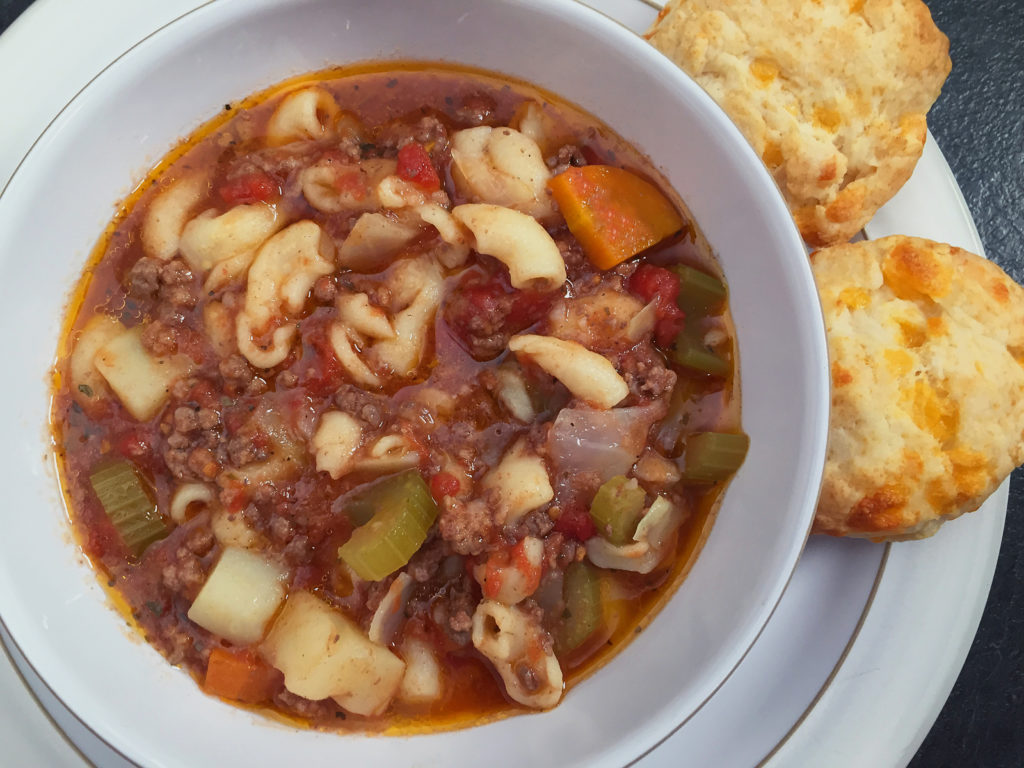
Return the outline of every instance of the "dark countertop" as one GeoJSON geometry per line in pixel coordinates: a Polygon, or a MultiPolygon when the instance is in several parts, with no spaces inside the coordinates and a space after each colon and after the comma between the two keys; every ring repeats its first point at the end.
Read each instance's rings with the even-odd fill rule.
{"type": "MultiPolygon", "coordinates": [[[[950,38],[953,71],[929,117],[930,127],[952,168],[974,218],[989,257],[1003,267],[1015,280],[1024,284],[1024,2],[1020,0],[927,0],[938,25],[950,38]]],[[[1024,764],[1024,521],[1024,468],[1013,473],[1006,526],[993,585],[981,623],[966,663],[943,710],[912,763],[910,768],[1018,768],[1024,764]]],[[[6,28],[32,0],[0,0],[0,32],[6,28]]]]}

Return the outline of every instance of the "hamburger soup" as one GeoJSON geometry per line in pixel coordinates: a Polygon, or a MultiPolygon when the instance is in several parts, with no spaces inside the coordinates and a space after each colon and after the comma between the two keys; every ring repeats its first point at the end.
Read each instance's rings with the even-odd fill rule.
{"type": "Polygon", "coordinates": [[[320,727],[407,730],[456,726],[557,704],[568,686],[596,668],[645,625],[684,575],[710,525],[717,498],[745,455],[748,440],[740,431],[735,349],[722,275],[685,211],[648,160],[588,113],[535,88],[483,72],[390,62],[304,76],[233,105],[172,151],[123,205],[102,239],[71,303],[55,378],[53,425],[70,517],[83,549],[145,639],[212,694],[320,727]]]}

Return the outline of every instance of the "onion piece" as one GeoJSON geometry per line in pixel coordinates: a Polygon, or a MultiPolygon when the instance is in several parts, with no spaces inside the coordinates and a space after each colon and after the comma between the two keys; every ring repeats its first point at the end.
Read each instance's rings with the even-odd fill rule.
{"type": "Polygon", "coordinates": [[[646,305],[635,315],[629,320],[625,330],[625,334],[628,339],[634,343],[639,341],[654,330],[657,320],[657,300],[653,300],[646,305]]]}
{"type": "Polygon", "coordinates": [[[650,427],[663,413],[664,407],[659,404],[600,410],[584,408],[563,409],[556,418],[548,438],[548,453],[559,472],[596,472],[602,483],[615,476],[627,474],[643,452],[650,427]]]}

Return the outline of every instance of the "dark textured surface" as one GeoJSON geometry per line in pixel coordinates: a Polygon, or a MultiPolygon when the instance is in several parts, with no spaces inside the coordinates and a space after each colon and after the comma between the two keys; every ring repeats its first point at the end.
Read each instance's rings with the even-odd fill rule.
{"type": "MultiPolygon", "coordinates": [[[[928,0],[936,23],[950,38],[953,71],[928,119],[930,126],[956,177],[974,218],[988,256],[1002,266],[1017,282],[1024,282],[1024,1],[1012,0],[928,0]]],[[[910,768],[1020,768],[1024,763],[1024,515],[1024,469],[1013,473],[1007,521],[993,585],[979,630],[954,690],[910,768]]]]}
{"type": "MultiPolygon", "coordinates": [[[[950,37],[953,71],[928,121],[963,191],[989,256],[1020,282],[1024,282],[1024,0],[928,0],[937,24],[950,37]]],[[[990,598],[969,656],[950,697],[910,768],[1020,768],[1024,763],[1024,516],[1024,469],[1014,473],[1006,527],[990,598]]],[[[0,0],[0,32],[30,4],[30,0],[0,0]]]]}

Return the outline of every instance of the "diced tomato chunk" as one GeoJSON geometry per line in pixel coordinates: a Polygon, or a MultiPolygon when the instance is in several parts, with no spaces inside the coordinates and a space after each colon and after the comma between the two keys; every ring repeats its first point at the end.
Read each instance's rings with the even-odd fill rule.
{"type": "Polygon", "coordinates": [[[460,490],[461,484],[457,477],[450,473],[441,471],[432,477],[430,483],[430,491],[433,498],[439,503],[442,501],[445,496],[454,496],[460,490]]]}
{"type": "Polygon", "coordinates": [[[445,321],[472,348],[471,336],[475,334],[486,336],[503,332],[510,334],[518,333],[533,325],[549,312],[559,293],[512,289],[506,274],[499,273],[490,275],[473,272],[460,281],[445,309],[445,321]]]}
{"type": "Polygon", "coordinates": [[[306,343],[297,373],[300,383],[311,395],[324,396],[336,391],[343,378],[342,368],[334,353],[327,336],[327,326],[318,326],[304,339],[306,343]]]}
{"type": "Polygon", "coordinates": [[[579,505],[574,504],[565,507],[555,523],[554,530],[581,541],[585,541],[596,534],[596,527],[587,509],[579,505]]]}
{"type": "Polygon", "coordinates": [[[280,196],[280,189],[272,177],[262,171],[256,171],[240,175],[224,183],[217,192],[223,200],[230,205],[249,204],[260,202],[266,202],[276,199],[280,196]]]}
{"type": "Polygon", "coordinates": [[[459,492],[461,484],[457,477],[447,472],[441,472],[434,476],[431,481],[431,494],[439,501],[446,496],[453,496],[459,492]]]}
{"type": "Polygon", "coordinates": [[[675,273],[667,269],[644,263],[635,271],[628,281],[628,289],[646,302],[657,301],[656,309],[657,321],[655,328],[655,341],[658,346],[664,348],[670,346],[682,329],[685,317],[684,312],[676,305],[680,287],[680,279],[675,273]]]}
{"type": "Polygon", "coordinates": [[[151,449],[151,437],[145,429],[141,428],[132,429],[122,434],[118,439],[116,445],[116,451],[125,457],[135,459],[147,455],[151,449]]]}
{"type": "Polygon", "coordinates": [[[397,176],[411,182],[426,192],[433,192],[440,189],[440,179],[425,148],[417,142],[410,142],[400,149],[397,156],[397,176]]]}

